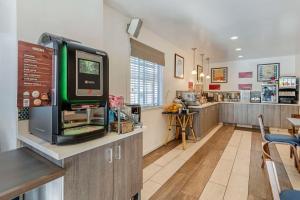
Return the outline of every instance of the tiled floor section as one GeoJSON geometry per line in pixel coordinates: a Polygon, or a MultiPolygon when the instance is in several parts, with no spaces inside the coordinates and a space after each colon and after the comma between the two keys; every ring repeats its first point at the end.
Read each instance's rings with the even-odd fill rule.
{"type": "Polygon", "coordinates": [[[233,200],[235,199],[240,200],[247,199],[248,195],[248,190],[249,168],[250,161],[251,139],[251,132],[239,131],[235,131],[222,156],[220,160],[204,190],[200,197],[200,200],[210,200],[227,199],[233,200]]]}
{"type": "Polygon", "coordinates": [[[145,168],[157,160],[161,157],[163,156],[176,147],[180,144],[180,140],[172,140],[165,145],[146,155],[143,159],[143,167],[145,168]]]}
{"type": "Polygon", "coordinates": [[[192,157],[194,153],[198,151],[201,146],[206,143],[206,141],[210,139],[214,134],[221,126],[221,125],[214,129],[205,137],[200,141],[196,143],[188,143],[186,150],[182,150],[182,146],[178,145],[177,147],[170,151],[162,157],[157,160],[153,163],[144,168],[143,173],[143,182],[144,184],[142,192],[142,199],[148,199],[172,176],[181,168],[184,163],[192,157]]]}

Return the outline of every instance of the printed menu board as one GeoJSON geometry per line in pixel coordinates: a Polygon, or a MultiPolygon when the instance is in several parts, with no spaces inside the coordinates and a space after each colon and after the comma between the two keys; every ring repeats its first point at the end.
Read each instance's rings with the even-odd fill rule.
{"type": "Polygon", "coordinates": [[[18,46],[18,96],[17,105],[19,108],[44,106],[51,105],[52,76],[52,63],[53,49],[44,47],[39,45],[29,43],[21,41],[19,41],[18,46]]]}

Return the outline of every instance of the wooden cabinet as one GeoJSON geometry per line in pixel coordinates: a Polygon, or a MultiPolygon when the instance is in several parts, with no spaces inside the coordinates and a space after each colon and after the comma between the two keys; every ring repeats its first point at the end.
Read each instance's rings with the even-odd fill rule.
{"type": "Polygon", "coordinates": [[[220,106],[220,115],[219,113],[220,118],[220,122],[227,123],[234,123],[234,104],[232,103],[221,103],[220,106]]]}
{"type": "Polygon", "coordinates": [[[130,137],[124,140],[122,140],[114,145],[115,150],[114,157],[115,157],[114,164],[114,199],[116,200],[125,199],[129,199],[136,194],[141,191],[142,187],[142,145],[142,133],[133,137],[130,137]]]}
{"type": "Polygon", "coordinates": [[[84,199],[89,200],[95,199],[112,200],[113,198],[114,187],[113,186],[113,177],[114,173],[112,152],[114,147],[110,144],[74,156],[69,158],[65,159],[64,164],[64,168],[66,169],[66,173],[64,177],[64,200],[80,200],[84,199]]]}
{"type": "Polygon", "coordinates": [[[276,128],[280,128],[281,124],[281,113],[280,105],[263,105],[263,110],[264,122],[265,126],[270,127],[276,128]]]}
{"type": "Polygon", "coordinates": [[[248,108],[247,104],[241,104],[237,103],[235,104],[234,105],[234,123],[243,125],[247,125],[248,123],[248,108]]]}
{"type": "Polygon", "coordinates": [[[191,111],[199,113],[194,116],[194,125],[193,123],[195,133],[197,137],[201,139],[202,138],[206,136],[212,129],[218,125],[219,121],[219,106],[217,103],[216,105],[212,105],[202,108],[191,109],[191,111]]]}
{"type": "Polygon", "coordinates": [[[258,117],[259,115],[263,114],[263,105],[255,104],[248,104],[248,123],[247,123],[248,125],[259,126],[258,117]]]}
{"type": "Polygon", "coordinates": [[[141,191],[142,185],[142,134],[140,133],[119,141],[73,156],[64,160],[64,165],[66,172],[64,179],[64,200],[91,200],[93,199],[110,200],[129,199],[133,196],[141,191]]]}
{"type": "Polygon", "coordinates": [[[298,106],[288,105],[282,105],[280,109],[281,113],[281,119],[280,117],[281,124],[281,128],[286,129],[292,128],[290,123],[288,122],[287,118],[291,117],[292,114],[299,114],[299,108],[298,106]]]}

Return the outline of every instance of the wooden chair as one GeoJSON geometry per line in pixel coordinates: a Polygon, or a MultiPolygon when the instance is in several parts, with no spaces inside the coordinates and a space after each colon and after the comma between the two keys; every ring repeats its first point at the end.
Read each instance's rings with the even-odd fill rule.
{"type": "Polygon", "coordinates": [[[298,155],[296,147],[300,145],[298,138],[289,135],[275,134],[266,134],[262,115],[259,115],[258,117],[260,128],[262,139],[262,148],[263,152],[262,157],[262,164],[261,166],[263,169],[265,162],[266,159],[270,159],[270,154],[269,145],[270,143],[277,144],[281,144],[288,145],[291,147],[292,151],[292,153],[294,156],[295,167],[296,167],[299,172],[299,164],[298,155]]]}
{"type": "Polygon", "coordinates": [[[296,200],[300,199],[300,191],[294,190],[287,190],[281,191],[275,164],[272,160],[271,158],[265,161],[266,163],[267,170],[271,188],[274,200],[296,200]]]}

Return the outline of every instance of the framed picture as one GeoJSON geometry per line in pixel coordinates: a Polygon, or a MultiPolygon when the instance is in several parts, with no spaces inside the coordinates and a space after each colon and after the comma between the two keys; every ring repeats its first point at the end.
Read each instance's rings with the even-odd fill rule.
{"type": "Polygon", "coordinates": [[[177,78],[184,79],[184,58],[181,56],[177,54],[175,54],[175,61],[174,65],[175,63],[174,70],[174,77],[177,78]]]}
{"type": "Polygon", "coordinates": [[[227,83],[228,81],[228,68],[226,67],[223,67],[219,68],[212,68],[211,71],[211,83],[227,83]]]}
{"type": "Polygon", "coordinates": [[[201,81],[202,82],[203,81],[203,77],[200,76],[201,73],[203,73],[203,66],[199,65],[197,65],[197,81],[201,81]]]}
{"type": "Polygon", "coordinates": [[[257,67],[257,81],[260,82],[265,82],[278,80],[280,75],[280,63],[270,63],[268,64],[258,64],[257,67]]]}

